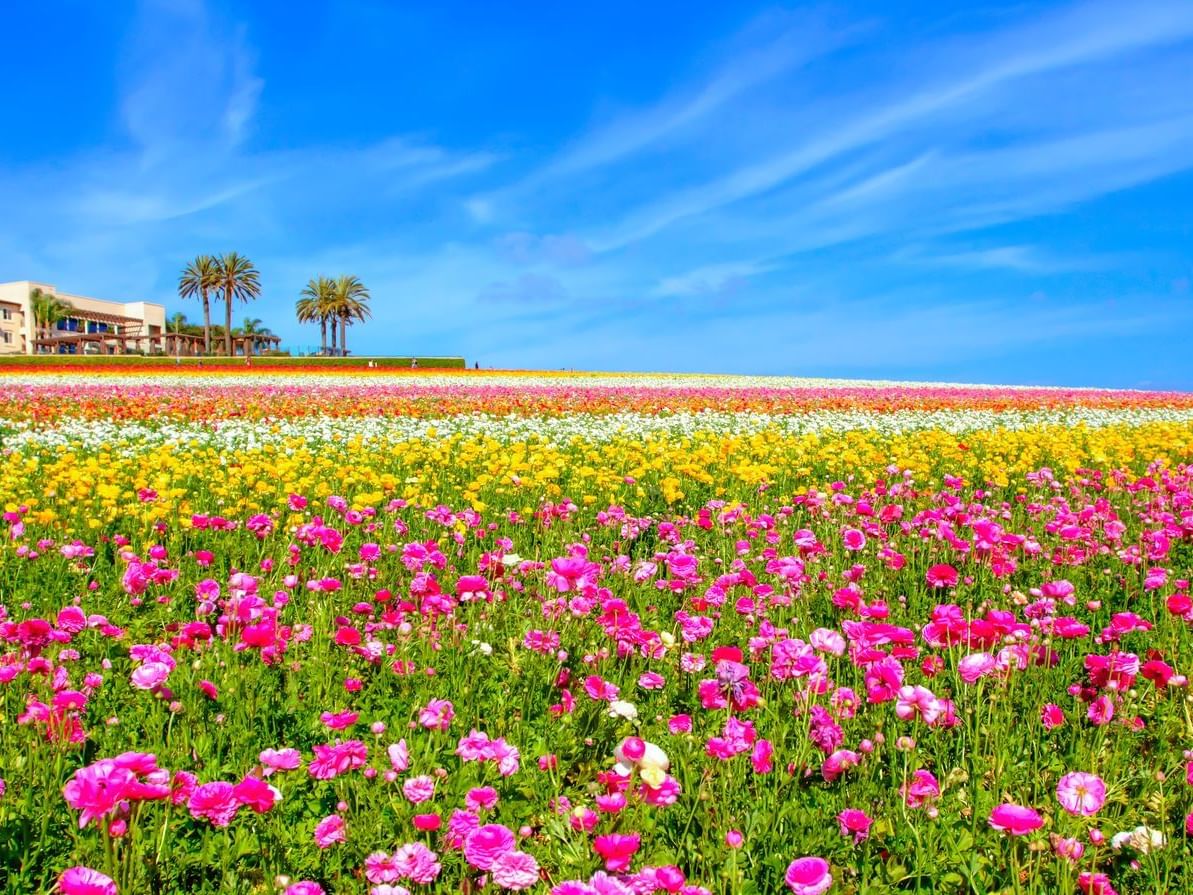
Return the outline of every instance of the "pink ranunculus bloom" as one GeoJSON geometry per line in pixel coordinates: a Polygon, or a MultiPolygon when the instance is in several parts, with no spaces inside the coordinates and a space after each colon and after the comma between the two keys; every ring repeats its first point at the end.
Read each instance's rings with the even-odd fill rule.
{"type": "Polygon", "coordinates": [[[862,809],[846,809],[839,813],[837,817],[841,834],[847,837],[852,838],[855,844],[864,841],[868,837],[873,821],[862,809]]]}
{"type": "Polygon", "coordinates": [[[921,769],[914,772],[910,781],[903,786],[903,794],[908,807],[917,808],[930,801],[939,797],[941,793],[939,783],[933,774],[926,770],[921,769]]]}
{"type": "Polygon", "coordinates": [[[188,801],[188,808],[194,818],[207,820],[215,826],[220,827],[228,826],[240,808],[240,803],[235,797],[233,784],[223,781],[215,781],[199,785],[191,795],[188,801]]]}
{"type": "Polygon", "coordinates": [[[301,753],[297,749],[289,748],[281,749],[266,749],[259,753],[258,759],[264,767],[266,775],[276,771],[287,771],[294,770],[300,767],[302,763],[301,753]]]}
{"type": "Polygon", "coordinates": [[[821,857],[803,857],[790,862],[785,874],[785,881],[795,895],[821,895],[829,890],[833,882],[829,863],[821,857]]]}
{"type": "Polygon", "coordinates": [[[280,791],[269,784],[249,773],[233,788],[233,795],[239,803],[252,809],[255,813],[264,814],[273,808],[282,798],[280,791]]]}
{"type": "Polygon", "coordinates": [[[490,876],[493,882],[504,889],[515,891],[531,888],[539,882],[539,865],[533,856],[520,851],[512,850],[503,853],[496,858],[490,868],[490,876]]]}
{"type": "Polygon", "coordinates": [[[109,877],[99,871],[82,866],[76,866],[63,871],[58,880],[58,888],[62,895],[117,895],[117,887],[115,882],[109,877]]]}
{"type": "Polygon", "coordinates": [[[138,781],[135,773],[129,769],[118,766],[116,762],[107,759],[79,769],[64,787],[63,794],[70,808],[81,811],[78,827],[83,828],[91,819],[99,820],[116,810],[119,804],[126,797],[128,790],[138,781]]]}
{"type": "Polygon", "coordinates": [[[469,864],[481,870],[489,870],[494,862],[501,854],[514,849],[515,837],[512,831],[500,824],[488,824],[479,827],[466,838],[464,845],[464,855],[469,864]]]}
{"type": "Polygon", "coordinates": [[[171,673],[171,668],[167,663],[150,661],[138,666],[131,674],[131,683],[135,688],[143,690],[152,690],[164,683],[171,673]]]}
{"type": "Polygon", "coordinates": [[[400,878],[408,878],[421,885],[428,885],[437,878],[441,870],[441,865],[438,861],[438,855],[421,843],[409,843],[400,847],[393,855],[393,861],[400,878]]]}
{"type": "Polygon", "coordinates": [[[307,880],[303,880],[291,884],[284,890],[283,895],[325,895],[325,890],[316,882],[307,880]]]}
{"type": "Polygon", "coordinates": [[[636,834],[606,834],[595,838],[593,845],[594,850],[605,862],[606,871],[617,873],[627,870],[634,855],[638,850],[640,843],[640,836],[636,834]]]}
{"type": "Polygon", "coordinates": [[[1113,887],[1108,876],[1104,873],[1082,872],[1077,878],[1077,888],[1085,895],[1119,895],[1113,887]]]}
{"type": "Polygon", "coordinates": [[[319,821],[314,830],[314,838],[318,848],[325,849],[334,844],[346,841],[346,826],[343,818],[334,814],[326,817],[319,821]]]}
{"type": "Polygon", "coordinates": [[[493,787],[483,786],[470,789],[466,795],[465,800],[466,807],[471,811],[486,810],[492,809],[497,803],[499,797],[497,792],[493,787]]]}
{"type": "Polygon", "coordinates": [[[434,797],[435,783],[434,778],[426,775],[407,779],[403,785],[403,793],[407,800],[413,804],[419,804],[429,801],[434,797]]]}
{"type": "Polygon", "coordinates": [[[410,762],[410,756],[406,741],[403,739],[398,742],[390,745],[387,749],[387,754],[394,770],[400,773],[404,772],[409,768],[410,762]]]}
{"type": "Polygon", "coordinates": [[[933,587],[938,588],[942,588],[955,587],[958,581],[959,575],[958,570],[949,564],[937,564],[930,567],[926,574],[927,583],[933,587]]]}
{"type": "Polygon", "coordinates": [[[1057,797],[1063,809],[1074,816],[1092,816],[1100,810],[1106,799],[1106,786],[1103,780],[1096,775],[1084,772],[1073,772],[1062,776],[1057,785],[1057,797]]]}
{"type": "Polygon", "coordinates": [[[1092,701],[1087,712],[1087,716],[1091,723],[1097,726],[1102,726],[1110,722],[1114,716],[1114,702],[1108,695],[1101,695],[1092,701]]]}
{"type": "Polygon", "coordinates": [[[448,730],[455,715],[454,706],[449,700],[439,699],[432,699],[421,712],[419,718],[419,724],[426,729],[444,731],[448,730]]]}
{"type": "Polygon", "coordinates": [[[1025,835],[1039,829],[1043,824],[1043,818],[1034,809],[1009,803],[1005,803],[996,807],[991,813],[988,824],[994,829],[1017,836],[1025,835]]]}
{"type": "Polygon", "coordinates": [[[1052,730],[1063,725],[1065,720],[1064,712],[1058,705],[1050,703],[1044,706],[1041,711],[1041,722],[1046,730],[1052,730]]]}

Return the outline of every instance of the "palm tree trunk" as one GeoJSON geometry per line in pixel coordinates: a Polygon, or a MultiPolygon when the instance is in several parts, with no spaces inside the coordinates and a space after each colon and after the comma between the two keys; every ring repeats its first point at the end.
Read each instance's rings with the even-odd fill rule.
{"type": "Polygon", "coordinates": [[[231,285],[225,287],[225,300],[226,304],[225,313],[225,347],[226,353],[229,357],[233,356],[232,331],[232,323],[233,293],[231,285]]]}
{"type": "Polygon", "coordinates": [[[335,347],[337,340],[337,326],[338,322],[337,318],[333,316],[330,320],[330,354],[335,355],[335,347]]]}
{"type": "Polygon", "coordinates": [[[346,315],[341,321],[340,338],[340,344],[341,346],[340,353],[342,357],[347,357],[346,342],[346,333],[349,321],[346,315]]]}
{"type": "Polygon", "coordinates": [[[211,350],[211,324],[210,301],[206,290],[202,290],[202,298],[204,314],[204,354],[210,354],[211,350]]]}
{"type": "Polygon", "coordinates": [[[321,355],[327,355],[327,317],[320,317],[321,329],[321,355]]]}

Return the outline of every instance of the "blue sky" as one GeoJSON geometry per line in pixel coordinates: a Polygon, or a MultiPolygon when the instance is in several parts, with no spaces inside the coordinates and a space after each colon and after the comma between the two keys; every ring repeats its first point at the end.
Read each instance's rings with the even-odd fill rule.
{"type": "Polygon", "coordinates": [[[1193,17],[1189,0],[1067,3],[844,2],[821,6],[668,3],[534,4],[173,0],[99,4],[81,1],[17,5],[6,12],[6,52],[0,56],[0,279],[38,279],[100,298],[155,300],[200,316],[173,293],[179,268],[197,252],[243,251],[260,267],[266,294],[250,309],[293,345],[317,345],[318,332],[293,323],[292,304],[311,275],[357,273],[373,291],[374,320],[348,334],[356,352],[461,354],[486,366],[710,371],[1193,388],[1193,17]]]}

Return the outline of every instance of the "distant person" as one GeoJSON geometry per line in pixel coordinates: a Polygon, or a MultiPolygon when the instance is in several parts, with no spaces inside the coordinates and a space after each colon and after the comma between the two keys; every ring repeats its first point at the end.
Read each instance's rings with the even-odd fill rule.
{"type": "Polygon", "coordinates": [[[411,369],[417,369],[418,365],[417,358],[412,358],[411,361],[411,369]]]}
{"type": "Polygon", "coordinates": [[[479,362],[477,361],[478,362],[474,362],[474,368],[475,370],[479,370],[479,362]]]}

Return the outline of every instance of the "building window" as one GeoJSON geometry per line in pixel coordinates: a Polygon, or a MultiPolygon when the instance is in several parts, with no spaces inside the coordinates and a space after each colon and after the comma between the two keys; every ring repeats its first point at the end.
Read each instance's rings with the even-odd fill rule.
{"type": "Polygon", "coordinates": [[[13,338],[12,333],[5,330],[2,334],[4,344],[12,344],[13,338]]]}
{"type": "Polygon", "coordinates": [[[7,308],[2,308],[2,320],[8,321],[12,319],[12,313],[11,309],[7,308]]]}

